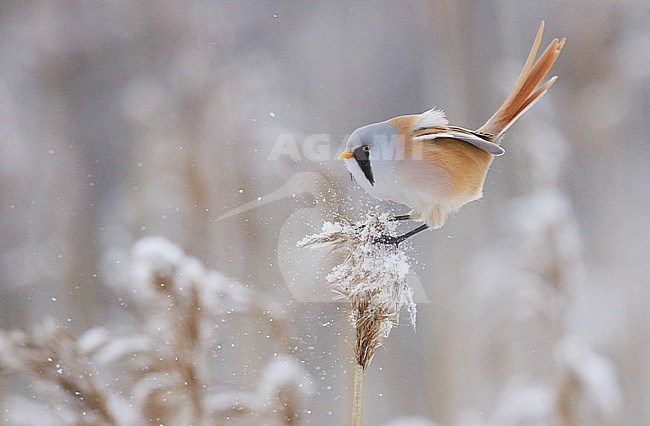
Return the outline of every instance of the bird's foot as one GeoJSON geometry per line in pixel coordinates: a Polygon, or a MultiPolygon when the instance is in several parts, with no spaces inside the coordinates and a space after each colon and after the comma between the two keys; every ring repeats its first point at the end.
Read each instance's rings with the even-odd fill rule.
{"type": "Polygon", "coordinates": [[[374,240],[375,243],[398,246],[399,244],[405,240],[404,235],[399,236],[395,236],[383,235],[374,240]]]}
{"type": "Polygon", "coordinates": [[[424,224],[402,235],[398,236],[387,236],[385,235],[380,237],[375,240],[375,243],[388,244],[392,244],[396,246],[405,240],[429,228],[427,224],[424,224]]]}

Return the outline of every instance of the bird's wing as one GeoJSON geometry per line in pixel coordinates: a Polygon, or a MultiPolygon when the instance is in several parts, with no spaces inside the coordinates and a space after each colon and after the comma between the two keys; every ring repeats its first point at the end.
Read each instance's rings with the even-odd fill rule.
{"type": "Polygon", "coordinates": [[[502,147],[490,141],[493,135],[481,133],[458,127],[446,126],[432,126],[434,127],[422,128],[414,132],[413,136],[413,140],[417,140],[422,141],[427,140],[435,142],[435,139],[442,138],[454,139],[469,143],[495,156],[503,155],[505,151],[502,147]]]}

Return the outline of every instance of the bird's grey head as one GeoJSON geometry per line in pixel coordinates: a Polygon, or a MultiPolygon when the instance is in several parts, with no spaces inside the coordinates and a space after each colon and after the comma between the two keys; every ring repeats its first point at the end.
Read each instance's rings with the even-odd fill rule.
{"type": "Polygon", "coordinates": [[[346,151],[340,156],[355,161],[371,185],[375,183],[372,166],[372,161],[385,160],[393,159],[395,152],[395,129],[393,125],[385,121],[364,126],[354,131],[349,138],[346,145],[346,151]]]}

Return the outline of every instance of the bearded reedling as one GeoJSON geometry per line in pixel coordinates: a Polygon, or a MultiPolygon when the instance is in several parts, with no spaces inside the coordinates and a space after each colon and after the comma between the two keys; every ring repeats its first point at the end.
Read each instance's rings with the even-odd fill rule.
{"type": "Polygon", "coordinates": [[[433,109],[418,115],[407,115],[364,126],[354,131],[348,140],[344,151],[339,155],[354,179],[372,196],[379,199],[395,201],[411,208],[409,215],[396,216],[398,220],[411,219],[425,223],[406,234],[395,237],[381,237],[378,242],[398,244],[411,236],[428,228],[437,229],[443,226],[449,214],[457,211],[464,205],[481,197],[486,175],[494,156],[502,155],[505,151],[500,145],[501,139],[510,126],[541,98],[557,79],[556,75],[540,85],[560,54],[566,39],[554,39],[536,61],[535,57],[541,42],[544,26],[542,21],[528,58],[512,90],[503,103],[489,120],[476,131],[449,125],[442,110],[433,109]]]}

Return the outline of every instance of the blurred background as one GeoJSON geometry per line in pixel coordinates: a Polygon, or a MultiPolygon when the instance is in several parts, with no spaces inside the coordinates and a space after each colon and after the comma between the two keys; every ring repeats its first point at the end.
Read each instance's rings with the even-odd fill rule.
{"type": "MultiPolygon", "coordinates": [[[[542,19],[547,20],[543,47],[555,36],[569,39],[552,73],[561,77],[549,93],[510,130],[504,142],[507,154],[493,162],[482,200],[467,205],[440,230],[416,236],[409,251],[419,295],[417,332],[407,325],[394,330],[370,366],[365,386],[364,424],[379,424],[408,415],[439,424],[644,424],[650,421],[650,269],[649,194],[650,166],[650,2],[620,1],[352,2],[256,1],[126,2],[2,2],[0,11],[0,325],[4,330],[28,329],[47,318],[55,318],[73,337],[97,325],[127,327],[123,300],[131,247],[140,237],[162,235],[204,263],[282,305],[289,320],[294,352],[312,379],[312,392],[299,413],[297,424],[344,424],[349,417],[352,357],[348,318],[343,305],[328,302],[323,275],[302,266],[294,243],[338,213],[354,218],[378,204],[357,188],[335,155],[348,134],[361,125],[436,107],[443,108],[452,124],[476,129],[492,114],[515,81],[542,19]],[[225,214],[249,202],[255,208],[223,218],[225,214]]],[[[248,340],[229,355],[266,356],[265,341],[248,340]]],[[[231,378],[227,386],[242,390],[256,382],[254,367],[249,376],[231,378]]],[[[4,381],[0,394],[33,392],[22,382],[4,381]]],[[[405,214],[405,208],[385,202],[378,208],[405,214]]]]}

